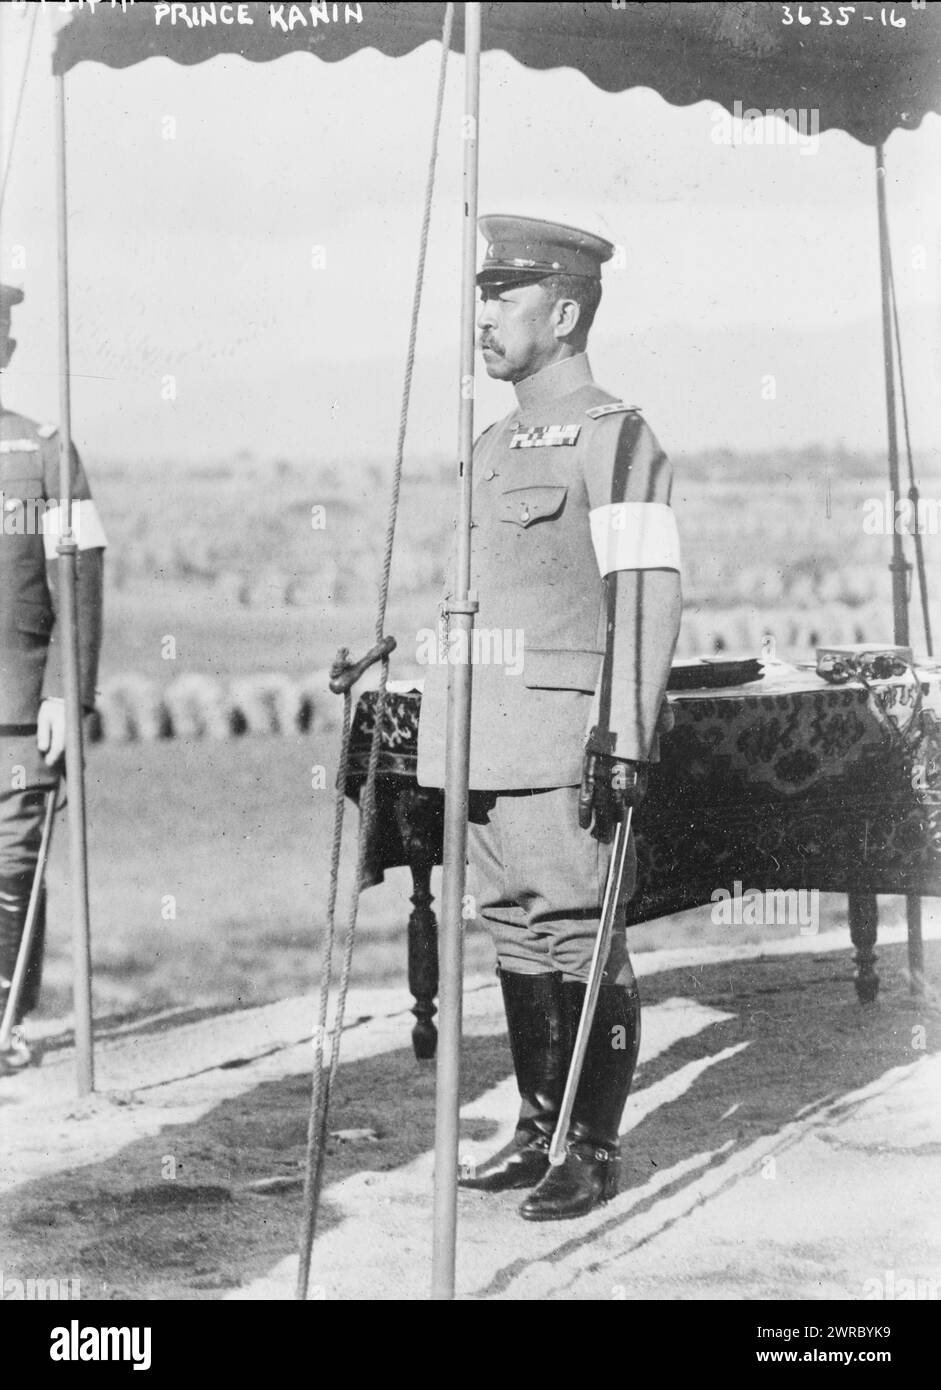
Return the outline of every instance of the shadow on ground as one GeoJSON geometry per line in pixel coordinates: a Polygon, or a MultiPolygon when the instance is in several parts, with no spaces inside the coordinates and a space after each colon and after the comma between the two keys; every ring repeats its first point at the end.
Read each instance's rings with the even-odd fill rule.
{"type": "MultiPolygon", "coordinates": [[[[263,1084],[212,1109],[195,1124],[165,1126],[159,1134],[133,1143],[109,1160],[30,1183],[0,1201],[5,1276],[81,1278],[82,1298],[212,1299],[261,1275],[296,1248],[301,1199],[298,1181],[306,1134],[309,1077],[301,1076],[263,1084]],[[246,1189],[255,1180],[281,1176],[288,1182],[265,1195],[246,1189]]],[[[643,1001],[649,1006],[680,995],[733,1016],[677,1043],[640,1069],[634,1092],[653,1086],[685,1066],[743,1043],[749,1045],[700,1074],[685,1092],[657,1108],[637,1125],[625,1146],[622,1188],[641,1187],[654,1172],[725,1144],[723,1158],[783,1126],[809,1107],[872,1082],[892,1067],[910,1063],[940,1046],[939,1010],[910,1000],[902,944],[881,951],[882,992],[875,1006],[856,1002],[849,957],[826,955],[728,963],[672,971],[642,980],[643,1001]]],[[[401,1049],[339,1068],[330,1121],[331,1130],[373,1129],[377,1141],[331,1142],[324,1187],[360,1171],[378,1173],[404,1166],[434,1145],[434,1067],[414,1061],[405,1024],[401,1049]]],[[[463,1101],[471,1101],[510,1073],[504,1037],[471,1037],[463,1048],[463,1101]]],[[[941,944],[926,943],[929,998],[941,975],[941,944]]],[[[467,1124],[464,1136],[479,1153],[489,1138],[486,1124],[467,1124]]],[[[328,1190],[319,1223],[322,1232],[342,1219],[330,1206],[328,1190]]],[[[507,1194],[506,1219],[510,1222],[519,1194],[507,1194]]],[[[580,1240],[577,1223],[571,1223],[572,1243],[580,1240]]]]}

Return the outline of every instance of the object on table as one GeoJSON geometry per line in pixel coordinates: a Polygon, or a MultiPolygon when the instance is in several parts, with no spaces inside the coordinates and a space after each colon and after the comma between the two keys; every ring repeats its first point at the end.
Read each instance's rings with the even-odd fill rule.
{"type": "Polygon", "coordinates": [[[698,657],[676,661],[672,665],[667,687],[670,692],[733,687],[761,679],[763,674],[763,664],[760,659],[749,656],[738,657],[725,655],[713,657],[698,657]]]}

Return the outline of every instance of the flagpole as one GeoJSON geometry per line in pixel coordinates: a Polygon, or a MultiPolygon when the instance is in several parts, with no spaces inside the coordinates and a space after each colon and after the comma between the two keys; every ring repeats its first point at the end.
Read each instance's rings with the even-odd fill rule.
{"type": "Polygon", "coordinates": [[[463,217],[460,339],[459,437],[458,442],[459,492],[456,568],[452,595],[445,603],[449,649],[446,737],[443,875],[440,921],[439,1039],[437,1057],[432,1284],[432,1299],[453,1300],[455,1288],[463,955],[463,918],[468,802],[473,619],[478,606],[470,588],[470,563],[473,433],[479,93],[481,4],[465,3],[465,101],[463,119],[463,217]]]}
{"type": "Polygon", "coordinates": [[[65,753],[70,873],[72,897],[73,967],[73,998],[78,1095],[86,1095],[94,1089],[91,988],[90,934],[85,803],[83,739],[76,601],[76,571],[77,543],[72,527],[72,497],[67,188],[66,165],[66,99],[64,74],[55,75],[56,191],[58,247],[59,339],[59,500],[62,529],[57,551],[60,640],[63,656],[66,733],[65,753]]]}

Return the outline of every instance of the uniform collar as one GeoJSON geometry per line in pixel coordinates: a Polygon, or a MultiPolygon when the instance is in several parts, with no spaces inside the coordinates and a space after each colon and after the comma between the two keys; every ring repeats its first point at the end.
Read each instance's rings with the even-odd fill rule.
{"type": "Polygon", "coordinates": [[[569,395],[584,386],[593,383],[593,377],[586,353],[582,352],[559,360],[539,372],[516,383],[515,390],[520,411],[529,414],[545,408],[562,397],[569,395]]]}

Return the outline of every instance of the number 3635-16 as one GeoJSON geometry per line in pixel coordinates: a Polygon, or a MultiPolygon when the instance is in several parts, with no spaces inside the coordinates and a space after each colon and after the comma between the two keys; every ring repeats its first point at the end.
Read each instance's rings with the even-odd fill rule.
{"type": "MultiPolygon", "coordinates": [[[[832,6],[824,4],[809,6],[798,5],[795,10],[794,6],[783,3],[781,21],[783,25],[799,24],[844,27],[848,25],[857,12],[857,6],[832,6]]],[[[888,27],[905,27],[908,19],[903,15],[896,15],[895,7],[880,6],[879,17],[882,25],[888,27]]],[[[914,0],[913,8],[924,8],[924,0],[914,0]]],[[[863,19],[874,23],[874,15],[863,15],[863,19]]]]}

